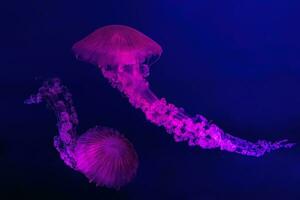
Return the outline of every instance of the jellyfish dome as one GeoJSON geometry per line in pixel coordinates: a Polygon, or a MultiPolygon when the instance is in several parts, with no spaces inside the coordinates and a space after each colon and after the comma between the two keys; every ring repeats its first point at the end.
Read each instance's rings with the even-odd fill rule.
{"type": "Polygon", "coordinates": [[[138,164],[138,158],[136,153],[131,143],[123,136],[117,131],[109,128],[101,127],[97,127],[89,130],[83,135],[78,139],[76,149],[75,147],[75,152],[78,170],[84,174],[90,181],[95,183],[100,186],[104,186],[117,189],[131,181],[135,175],[137,170],[138,164]]]}
{"type": "Polygon", "coordinates": [[[160,56],[162,52],[162,48],[153,40],[142,33],[130,27],[122,25],[109,25],[96,30],[85,38],[78,42],[73,45],[72,49],[74,53],[78,59],[92,63],[102,67],[109,65],[117,65],[124,64],[124,62],[132,64],[137,63],[141,63],[145,62],[151,64],[160,56]]]}

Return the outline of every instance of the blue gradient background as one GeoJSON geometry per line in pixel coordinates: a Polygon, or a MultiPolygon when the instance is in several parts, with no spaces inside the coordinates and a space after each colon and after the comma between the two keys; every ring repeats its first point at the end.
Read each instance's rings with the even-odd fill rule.
{"type": "Polygon", "coordinates": [[[203,200],[226,199],[300,199],[300,134],[300,96],[299,92],[300,80],[300,2],[291,0],[213,1],[154,0],[150,1],[95,1],[32,1],[4,1],[1,16],[1,24],[0,121],[0,191],[1,199],[151,199],[199,199],[203,200]],[[240,137],[254,141],[261,139],[275,140],[286,138],[299,144],[294,149],[278,151],[260,158],[247,157],[217,150],[205,150],[190,147],[185,143],[175,143],[170,135],[166,134],[165,130],[147,122],[142,112],[133,108],[124,96],[110,86],[96,67],[76,60],[70,50],[72,44],[97,28],[109,24],[124,24],[136,28],[155,40],[163,47],[164,51],[160,61],[151,67],[149,80],[155,93],[182,108],[192,115],[199,113],[212,120],[226,131],[240,137]],[[55,116],[44,105],[30,106],[23,105],[23,100],[40,86],[41,80],[35,82],[35,78],[43,79],[54,76],[59,76],[72,92],[80,121],[79,133],[98,124],[116,128],[132,141],[139,155],[140,165],[137,176],[132,183],[118,191],[95,187],[82,175],[68,168],[59,157],[52,144],[53,137],[57,134],[55,116]]]}

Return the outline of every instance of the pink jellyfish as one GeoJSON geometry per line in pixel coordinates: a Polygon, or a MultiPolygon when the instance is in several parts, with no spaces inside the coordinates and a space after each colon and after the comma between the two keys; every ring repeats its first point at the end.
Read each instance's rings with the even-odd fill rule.
{"type": "Polygon", "coordinates": [[[138,159],[137,154],[132,144],[116,130],[109,128],[98,126],[89,130],[80,136],[79,137],[76,131],[78,123],[77,113],[73,105],[72,96],[68,89],[62,85],[59,79],[55,78],[44,82],[43,86],[39,88],[38,93],[32,96],[24,102],[27,104],[36,104],[45,101],[50,106],[57,116],[58,122],[57,124],[59,135],[54,137],[54,145],[60,154],[61,159],[71,168],[84,174],[91,182],[95,182],[97,186],[105,186],[105,187],[118,189],[131,181],[136,173],[138,165],[138,159]]]}
{"type": "Polygon", "coordinates": [[[157,125],[165,127],[168,133],[173,134],[175,141],[187,141],[190,146],[198,146],[209,149],[216,148],[245,155],[258,157],[263,155],[267,152],[281,148],[289,148],[295,145],[283,140],[276,142],[271,142],[263,140],[253,143],[233,136],[224,132],[216,125],[209,122],[203,115],[197,115],[191,118],[183,109],[166,102],[165,98],[158,98],[150,89],[146,78],[149,74],[149,66],[159,59],[163,49],[154,41],[142,33],[130,27],[121,25],[110,25],[98,29],[83,39],[73,45],[72,49],[76,57],[81,60],[97,65],[100,69],[105,77],[109,80],[113,87],[116,87],[129,98],[130,103],[136,108],[142,109],[147,119],[157,125]]]}

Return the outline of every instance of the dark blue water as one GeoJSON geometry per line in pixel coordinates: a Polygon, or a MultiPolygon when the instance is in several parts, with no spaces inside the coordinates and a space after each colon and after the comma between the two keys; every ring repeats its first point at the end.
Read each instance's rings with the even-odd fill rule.
{"type": "Polygon", "coordinates": [[[261,1],[198,1],[160,0],[144,1],[100,1],[35,1],[10,1],[2,4],[1,25],[0,119],[1,123],[0,140],[0,199],[178,199],[182,200],[199,199],[203,200],[226,199],[300,199],[300,134],[300,49],[299,2],[285,0],[261,1]],[[260,139],[276,140],[286,138],[299,144],[294,149],[277,151],[260,158],[247,157],[217,150],[205,150],[190,147],[184,143],[175,143],[170,135],[166,134],[165,130],[147,122],[142,112],[131,107],[126,98],[110,86],[96,67],[76,60],[70,50],[72,44],[97,28],[109,24],[124,24],[138,29],[162,45],[164,52],[160,60],[151,67],[149,80],[153,89],[158,95],[183,108],[192,115],[199,113],[212,120],[226,131],[236,136],[253,141],[260,139]],[[43,105],[29,106],[23,105],[23,100],[40,86],[43,78],[59,76],[72,92],[80,121],[80,133],[98,124],[116,128],[124,134],[134,145],[139,155],[140,163],[137,176],[132,183],[118,191],[95,187],[82,175],[68,168],[59,157],[51,142],[56,133],[56,120],[54,114],[43,105]]]}

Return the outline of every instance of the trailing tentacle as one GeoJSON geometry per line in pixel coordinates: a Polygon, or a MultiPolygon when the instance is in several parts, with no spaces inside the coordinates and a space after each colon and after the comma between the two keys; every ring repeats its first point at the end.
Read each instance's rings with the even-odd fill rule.
{"type": "Polygon", "coordinates": [[[32,95],[26,100],[25,99],[25,104],[37,104],[45,101],[50,108],[55,112],[57,119],[57,124],[59,135],[54,137],[54,145],[60,154],[61,157],[67,165],[76,170],[76,164],[73,153],[76,144],[77,134],[76,130],[78,123],[78,119],[76,111],[73,105],[72,96],[71,94],[65,86],[61,85],[61,81],[57,78],[54,78],[47,81],[45,81],[36,94],[32,95]]]}

